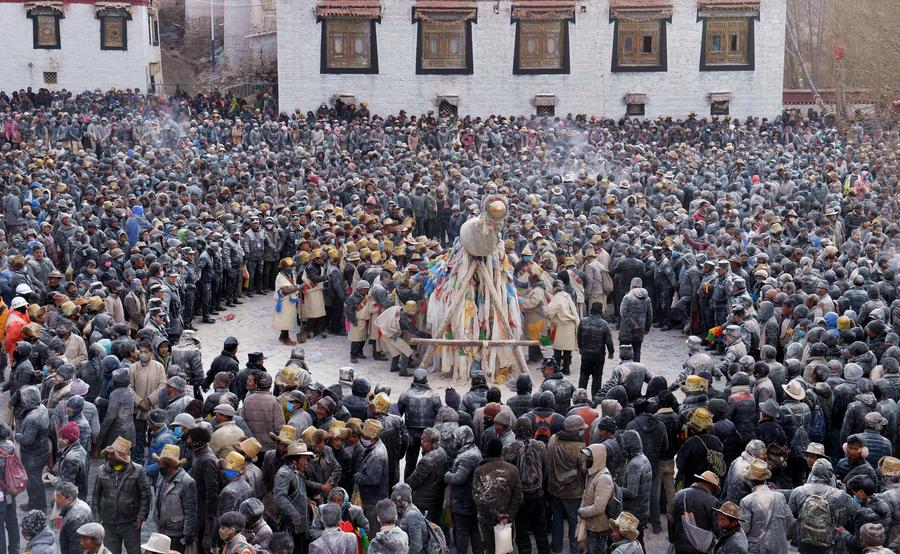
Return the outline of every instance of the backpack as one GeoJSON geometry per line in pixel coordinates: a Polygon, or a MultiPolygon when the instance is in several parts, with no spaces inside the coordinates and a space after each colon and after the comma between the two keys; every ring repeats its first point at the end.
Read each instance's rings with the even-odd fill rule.
{"type": "Polygon", "coordinates": [[[530,440],[525,440],[517,458],[516,464],[519,476],[520,483],[524,494],[534,493],[542,490],[543,481],[542,466],[539,454],[530,440]]]}
{"type": "Polygon", "coordinates": [[[428,530],[429,539],[425,551],[428,554],[448,554],[449,550],[444,533],[440,526],[433,522],[426,519],[428,530]]]}
{"type": "Polygon", "coordinates": [[[711,471],[721,478],[725,476],[727,472],[727,468],[724,459],[723,453],[713,449],[710,449],[702,438],[698,436],[697,438],[703,445],[706,451],[706,460],[711,471]]]}
{"type": "Polygon", "coordinates": [[[11,454],[6,452],[7,451],[0,447],[0,453],[5,461],[5,468],[1,484],[3,492],[14,496],[20,494],[25,490],[28,479],[27,474],[18,453],[14,450],[11,454]]]}
{"type": "Polygon", "coordinates": [[[825,435],[825,418],[823,410],[820,406],[816,405],[812,412],[808,437],[811,442],[824,443],[825,435]]]}
{"type": "Polygon", "coordinates": [[[834,542],[834,524],[827,497],[815,494],[806,498],[799,510],[797,533],[797,542],[802,545],[823,548],[830,548],[834,542]]]}
{"type": "Polygon", "coordinates": [[[552,415],[547,417],[542,417],[535,415],[533,438],[541,441],[546,444],[552,435],[552,430],[550,425],[552,420],[552,415]]]}
{"type": "Polygon", "coordinates": [[[618,484],[613,479],[613,487],[611,495],[605,509],[606,516],[610,519],[617,519],[623,510],[623,496],[622,491],[618,484]]]}

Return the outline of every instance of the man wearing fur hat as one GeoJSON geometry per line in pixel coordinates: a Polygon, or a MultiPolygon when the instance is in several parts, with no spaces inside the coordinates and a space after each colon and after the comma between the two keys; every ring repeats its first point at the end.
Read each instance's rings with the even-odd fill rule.
{"type": "Polygon", "coordinates": [[[152,454],[153,459],[158,465],[161,479],[157,490],[156,505],[157,531],[170,537],[172,549],[183,553],[186,547],[196,540],[198,524],[197,499],[196,483],[184,469],[187,460],[180,458],[178,445],[168,444],[162,448],[161,454],[152,454]]]}
{"type": "Polygon", "coordinates": [[[224,459],[220,459],[218,465],[221,472],[220,481],[223,485],[218,496],[216,512],[220,518],[224,513],[238,510],[242,501],[252,496],[253,492],[251,486],[244,477],[246,459],[242,455],[232,451],[224,459]]]}
{"type": "Polygon", "coordinates": [[[138,554],[140,550],[140,542],[141,528],[149,513],[151,495],[149,483],[143,471],[142,466],[131,461],[131,442],[119,436],[113,443],[102,451],[107,460],[100,468],[94,484],[91,500],[91,507],[95,520],[101,523],[105,530],[104,544],[114,553],[121,553],[124,547],[128,554],[138,554]]]}
{"type": "Polygon", "coordinates": [[[641,554],[645,551],[637,539],[639,535],[638,526],[639,521],[636,517],[628,512],[623,512],[615,519],[609,521],[610,531],[609,535],[611,543],[609,547],[610,554],[641,554]]]}
{"type": "Polygon", "coordinates": [[[281,529],[291,534],[294,540],[295,548],[307,549],[309,543],[308,534],[309,527],[308,502],[304,472],[313,453],[308,451],[306,444],[302,442],[290,444],[284,456],[286,464],[279,469],[274,481],[274,500],[281,517],[281,529]]]}

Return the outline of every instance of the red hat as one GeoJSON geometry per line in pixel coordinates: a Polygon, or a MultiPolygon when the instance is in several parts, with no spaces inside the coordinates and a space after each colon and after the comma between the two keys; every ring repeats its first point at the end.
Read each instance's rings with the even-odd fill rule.
{"type": "Polygon", "coordinates": [[[69,422],[59,429],[58,433],[58,437],[67,441],[71,444],[78,441],[80,437],[80,431],[78,425],[74,422],[69,422]]]}

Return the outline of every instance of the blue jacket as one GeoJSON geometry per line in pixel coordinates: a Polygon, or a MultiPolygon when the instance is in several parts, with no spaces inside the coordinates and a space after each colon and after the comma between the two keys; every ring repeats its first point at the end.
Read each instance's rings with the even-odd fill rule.
{"type": "Polygon", "coordinates": [[[146,465],[144,469],[150,484],[155,485],[159,474],[159,463],[153,459],[154,453],[158,456],[162,451],[165,445],[172,444],[176,444],[177,438],[168,427],[163,427],[154,434],[149,446],[149,452],[146,465]]]}

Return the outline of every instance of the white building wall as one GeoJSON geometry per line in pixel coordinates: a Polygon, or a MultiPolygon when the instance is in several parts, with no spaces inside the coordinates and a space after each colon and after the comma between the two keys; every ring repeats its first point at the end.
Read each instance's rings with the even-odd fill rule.
{"type": "MultiPolygon", "coordinates": [[[[94,4],[65,4],[60,26],[60,49],[33,49],[33,24],[26,11],[23,3],[0,3],[0,19],[3,23],[3,31],[0,36],[0,90],[10,91],[28,87],[55,90],[65,89],[80,92],[87,90],[117,88],[139,88],[146,92],[149,84],[149,63],[160,63],[160,48],[150,45],[148,16],[146,6],[134,4],[131,8],[132,19],[127,22],[127,51],[101,50],[100,25],[94,4]],[[57,85],[44,85],[44,72],[57,72],[57,85]]],[[[157,83],[161,82],[161,73],[157,78],[157,83]]]]}
{"type": "Polygon", "coordinates": [[[755,71],[703,72],[699,70],[702,22],[697,21],[697,0],[674,0],[673,21],[667,25],[667,72],[611,73],[614,22],[609,21],[609,0],[579,0],[576,6],[575,23],[569,25],[570,73],[566,75],[512,75],[516,25],[510,19],[511,2],[500,2],[500,14],[493,13],[494,1],[479,1],[477,23],[472,25],[474,75],[416,75],[416,24],[411,23],[411,0],[382,0],[383,16],[377,28],[379,74],[320,74],[321,25],[315,19],[315,1],[278,0],[278,55],[280,110],[312,109],[324,102],[330,103],[336,93],[354,94],[358,101],[366,101],[373,113],[388,114],[404,109],[417,114],[436,107],[437,96],[455,94],[460,96],[459,113],[476,115],[534,113],[533,97],[541,92],[557,95],[556,114],[581,113],[618,117],[625,113],[624,95],[631,92],[649,95],[645,116],[709,114],[709,92],[731,91],[730,113],[734,116],[776,116],[781,108],[786,0],[762,0],[759,21],[755,21],[755,71]]]}

